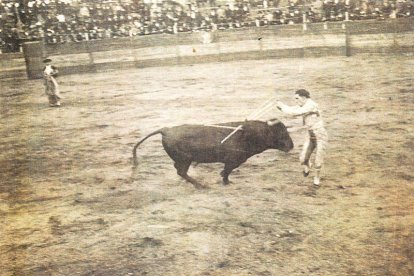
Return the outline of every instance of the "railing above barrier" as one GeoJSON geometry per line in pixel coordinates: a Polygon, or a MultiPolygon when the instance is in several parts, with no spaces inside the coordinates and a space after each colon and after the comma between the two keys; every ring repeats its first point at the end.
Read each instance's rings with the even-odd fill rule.
{"type": "Polygon", "coordinates": [[[115,68],[139,67],[193,63],[242,59],[272,58],[279,57],[296,57],[334,55],[350,55],[368,48],[373,52],[372,46],[383,49],[393,48],[394,51],[399,48],[410,51],[413,47],[412,38],[414,31],[414,18],[409,19],[365,22],[343,22],[308,24],[304,25],[277,25],[273,26],[244,28],[212,32],[181,33],[174,35],[163,34],[113,39],[108,39],[49,45],[38,43],[28,43],[24,44],[25,59],[29,78],[36,78],[41,77],[42,59],[47,56],[55,60],[62,74],[70,73],[93,72],[115,68]]]}

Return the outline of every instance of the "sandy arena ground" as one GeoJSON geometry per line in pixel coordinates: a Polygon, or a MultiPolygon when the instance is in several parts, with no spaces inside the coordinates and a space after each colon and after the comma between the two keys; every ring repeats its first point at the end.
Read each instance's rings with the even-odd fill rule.
{"type": "MultiPolygon", "coordinates": [[[[104,73],[63,76],[59,79],[64,100],[61,108],[49,108],[41,80],[11,79],[1,81],[0,190],[0,275],[338,275],[414,275],[414,138],[414,97],[414,56],[355,56],[350,58],[340,57],[229,62],[108,72],[104,73]],[[307,88],[323,110],[330,141],[322,185],[319,189],[312,188],[312,177],[303,178],[298,158],[304,131],[292,133],[296,148],[289,153],[271,150],[253,157],[230,175],[231,184],[223,187],[219,174],[222,164],[203,164],[190,168],[189,174],[210,188],[199,191],[177,176],[172,162],[163,149],[160,136],[151,137],[138,150],[140,165],[134,171],[131,161],[131,151],[137,140],[162,127],[191,123],[216,123],[242,120],[275,93],[285,102],[293,105],[293,92],[299,88],[307,88]]],[[[275,109],[262,119],[277,117],[289,125],[300,126],[300,119],[288,118],[275,109]]]]}

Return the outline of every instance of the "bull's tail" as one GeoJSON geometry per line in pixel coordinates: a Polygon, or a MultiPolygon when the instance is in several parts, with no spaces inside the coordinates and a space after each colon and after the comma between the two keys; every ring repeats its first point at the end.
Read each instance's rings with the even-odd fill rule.
{"type": "Polygon", "coordinates": [[[144,141],[152,136],[156,135],[157,134],[163,134],[163,131],[166,129],[164,128],[163,128],[151,133],[142,139],[134,146],[133,151],[133,160],[135,167],[138,164],[137,159],[136,151],[139,145],[143,143],[144,141]]]}

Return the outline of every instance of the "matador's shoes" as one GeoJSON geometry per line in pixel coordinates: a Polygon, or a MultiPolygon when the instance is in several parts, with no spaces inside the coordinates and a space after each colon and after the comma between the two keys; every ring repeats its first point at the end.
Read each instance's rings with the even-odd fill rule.
{"type": "Polygon", "coordinates": [[[310,169],[304,169],[303,172],[303,176],[306,177],[310,174],[310,169]]]}
{"type": "Polygon", "coordinates": [[[310,174],[310,169],[311,171],[312,164],[311,164],[308,166],[305,165],[303,171],[303,176],[306,177],[310,174]]]}

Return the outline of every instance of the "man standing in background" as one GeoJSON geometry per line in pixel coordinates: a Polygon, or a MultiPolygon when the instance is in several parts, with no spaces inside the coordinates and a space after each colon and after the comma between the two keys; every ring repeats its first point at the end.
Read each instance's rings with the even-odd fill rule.
{"type": "Polygon", "coordinates": [[[61,105],[60,101],[61,97],[59,91],[59,86],[56,80],[56,75],[57,77],[58,72],[57,68],[51,64],[52,60],[48,58],[46,58],[43,62],[45,63],[45,67],[43,69],[43,76],[44,80],[45,92],[48,97],[49,102],[49,106],[53,107],[57,107],[61,105]]]}

